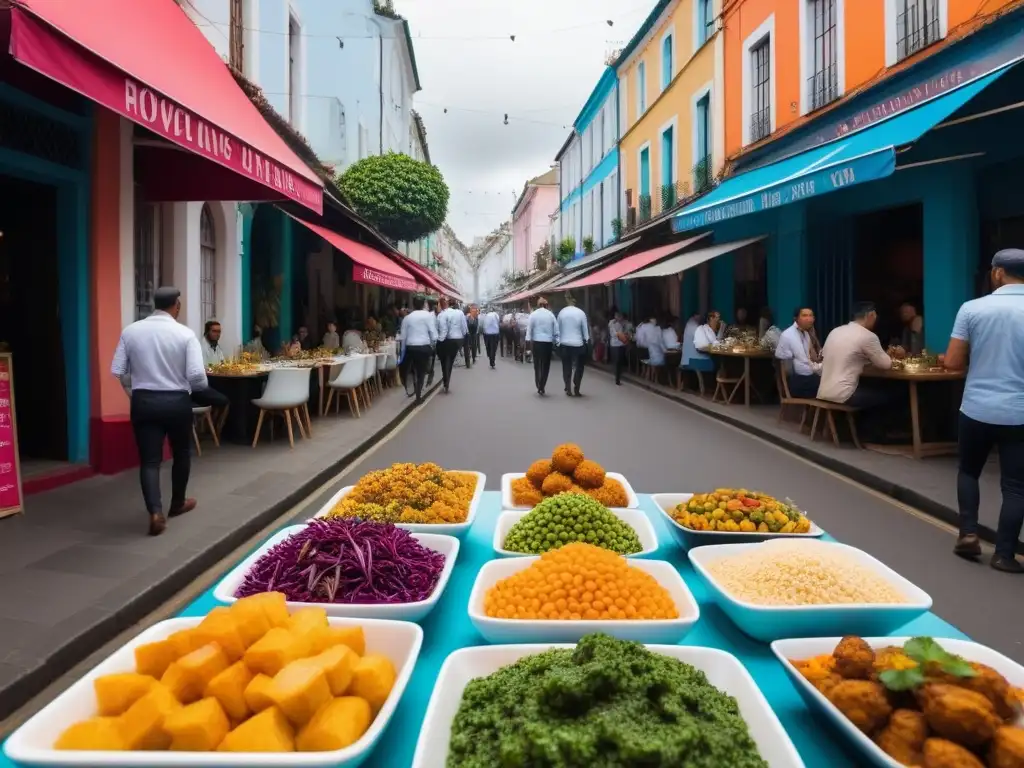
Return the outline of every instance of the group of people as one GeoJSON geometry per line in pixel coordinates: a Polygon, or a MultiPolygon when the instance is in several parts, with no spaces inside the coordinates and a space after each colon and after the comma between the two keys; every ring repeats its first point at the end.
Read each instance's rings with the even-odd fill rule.
{"type": "Polygon", "coordinates": [[[398,336],[402,348],[400,369],[410,396],[415,396],[417,405],[421,403],[424,384],[432,374],[435,360],[441,364],[443,391],[450,393],[452,374],[458,354],[462,353],[465,365],[468,369],[475,363],[478,352],[481,321],[477,307],[472,304],[461,310],[458,301],[442,297],[437,303],[418,297],[413,300],[412,312],[402,313],[398,336]]]}

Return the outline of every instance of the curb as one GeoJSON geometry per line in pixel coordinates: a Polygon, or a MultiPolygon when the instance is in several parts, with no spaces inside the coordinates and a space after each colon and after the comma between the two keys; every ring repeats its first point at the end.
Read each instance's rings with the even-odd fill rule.
{"type": "MultiPolygon", "coordinates": [[[[736,417],[714,410],[700,402],[678,396],[674,392],[634,377],[628,373],[623,376],[623,381],[765,440],[772,444],[900,502],[921,511],[938,520],[956,528],[960,522],[958,510],[938,502],[916,491],[891,480],[817,451],[803,442],[798,442],[736,417]]],[[[996,542],[996,530],[980,523],[978,532],[979,538],[991,544],[996,542]]],[[[611,370],[604,365],[592,363],[590,367],[607,375],[613,375],[611,370]]],[[[1018,542],[1017,552],[1024,554],[1024,542],[1018,542]]]]}
{"type": "MultiPolygon", "coordinates": [[[[121,633],[143,619],[188,586],[197,578],[278,519],[288,510],[336,475],[342,467],[356,459],[392,432],[417,406],[410,400],[387,424],[332,464],[293,490],[284,498],[262,511],[191,559],[183,562],[160,582],[142,591],[123,607],[111,614],[99,617],[95,623],[68,641],[43,662],[0,688],[0,722],[8,717],[73,667],[101,648],[121,633]]],[[[440,387],[439,381],[424,391],[424,399],[440,387]]]]}

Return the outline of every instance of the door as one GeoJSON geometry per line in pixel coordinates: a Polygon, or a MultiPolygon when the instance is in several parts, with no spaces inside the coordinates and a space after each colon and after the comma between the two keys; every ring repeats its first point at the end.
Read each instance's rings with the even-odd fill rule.
{"type": "Polygon", "coordinates": [[[650,167],[649,148],[644,148],[640,154],[640,196],[650,196],[650,167]]]}
{"type": "Polygon", "coordinates": [[[674,206],[675,202],[674,153],[674,129],[670,127],[662,133],[661,164],[661,210],[667,210],[674,206]]]}

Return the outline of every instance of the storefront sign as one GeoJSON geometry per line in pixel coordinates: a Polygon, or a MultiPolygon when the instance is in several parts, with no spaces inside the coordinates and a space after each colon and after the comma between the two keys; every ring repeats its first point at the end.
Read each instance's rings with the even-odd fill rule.
{"type": "Polygon", "coordinates": [[[736,217],[769,210],[791,203],[890,175],[895,170],[895,157],[893,149],[889,148],[875,153],[810,172],[715,205],[710,205],[704,209],[678,215],[673,221],[673,231],[680,232],[707,227],[736,217]]]}
{"type": "Polygon", "coordinates": [[[5,517],[22,511],[22,494],[17,429],[14,405],[13,370],[12,354],[0,354],[0,517],[5,517]]]}
{"type": "Polygon", "coordinates": [[[379,286],[395,290],[414,292],[417,288],[415,281],[398,276],[388,274],[353,263],[353,279],[357,282],[379,286]]]}

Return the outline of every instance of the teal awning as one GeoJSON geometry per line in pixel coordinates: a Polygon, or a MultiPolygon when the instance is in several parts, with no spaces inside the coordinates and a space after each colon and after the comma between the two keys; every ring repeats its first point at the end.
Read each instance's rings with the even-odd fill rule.
{"type": "Polygon", "coordinates": [[[680,232],[711,226],[722,221],[774,208],[857,184],[884,178],[896,171],[896,148],[912,143],[954,113],[1007,70],[1003,69],[985,76],[912,109],[821,146],[729,178],[708,194],[684,208],[674,216],[673,231],[680,232]]]}

